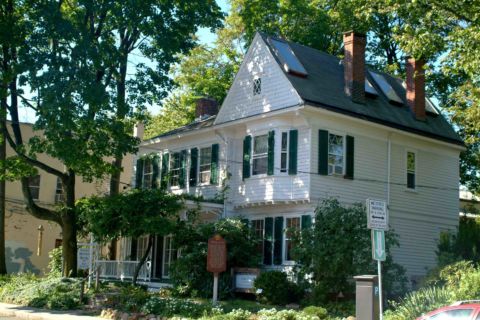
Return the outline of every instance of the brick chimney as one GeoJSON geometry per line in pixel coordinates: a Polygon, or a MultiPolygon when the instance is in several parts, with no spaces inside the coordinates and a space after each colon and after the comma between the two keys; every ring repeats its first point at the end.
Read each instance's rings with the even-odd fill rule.
{"type": "Polygon", "coordinates": [[[406,57],[406,97],[408,105],[412,113],[417,120],[426,120],[425,101],[425,72],[424,68],[425,62],[422,60],[416,60],[411,57],[406,57]]]}
{"type": "Polygon", "coordinates": [[[344,76],[345,92],[347,96],[351,97],[352,101],[359,103],[365,103],[365,56],[366,36],[363,34],[355,33],[354,31],[344,32],[343,40],[344,42],[344,76]]]}
{"type": "Polygon", "coordinates": [[[196,101],[196,112],[195,114],[196,118],[201,118],[207,116],[212,116],[217,114],[218,112],[218,104],[216,100],[212,98],[203,97],[205,98],[201,98],[196,101]]]}

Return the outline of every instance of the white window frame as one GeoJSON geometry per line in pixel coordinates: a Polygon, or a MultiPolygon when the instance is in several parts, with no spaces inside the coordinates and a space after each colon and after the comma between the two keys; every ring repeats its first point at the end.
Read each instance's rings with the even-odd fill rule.
{"type": "Polygon", "coordinates": [[[408,191],[417,191],[417,184],[418,180],[417,173],[418,153],[416,150],[408,149],[406,149],[405,156],[405,184],[405,189],[408,191]],[[414,168],[413,172],[414,180],[414,188],[410,188],[408,185],[408,173],[412,173],[410,169],[409,171],[408,164],[408,157],[409,153],[413,154],[414,156],[414,168]]]}
{"type": "Polygon", "coordinates": [[[39,200],[40,198],[40,192],[41,180],[41,176],[42,175],[38,174],[34,176],[30,176],[28,186],[30,190],[31,194],[32,193],[32,189],[36,189],[37,191],[37,197],[33,197],[33,195],[32,194],[32,199],[35,200],[39,200]],[[38,176],[38,185],[32,185],[32,179],[37,178],[38,176]]]}
{"type": "Polygon", "coordinates": [[[292,265],[290,264],[295,264],[295,260],[288,260],[287,257],[287,241],[293,240],[291,238],[287,237],[287,228],[288,230],[287,223],[287,219],[298,219],[299,221],[298,230],[301,231],[302,225],[302,219],[301,215],[293,215],[291,216],[283,216],[284,218],[284,222],[283,243],[283,251],[282,256],[283,264],[292,265]]]}
{"type": "Polygon", "coordinates": [[[262,225],[262,234],[260,240],[261,238],[261,242],[260,244],[262,249],[261,252],[261,258],[263,262],[264,249],[264,245],[265,229],[265,217],[261,218],[255,218],[250,220],[250,225],[252,228],[255,235],[257,235],[257,232],[259,229],[255,227],[253,230],[253,225],[254,221],[260,221],[262,225]]]}
{"type": "Polygon", "coordinates": [[[256,76],[253,78],[252,85],[252,96],[254,97],[261,96],[262,94],[262,77],[258,76],[256,76]]]}
{"type": "Polygon", "coordinates": [[[211,162],[212,150],[212,146],[210,145],[208,146],[198,147],[198,153],[197,172],[197,185],[199,186],[210,185],[211,171],[211,162]],[[209,178],[207,182],[202,182],[201,179],[201,172],[202,174],[201,167],[201,150],[203,150],[204,149],[210,149],[210,157],[208,165],[210,170],[206,171],[208,170],[202,171],[206,173],[207,172],[209,173],[209,178]]]}
{"type": "Polygon", "coordinates": [[[168,279],[170,278],[169,274],[171,265],[174,260],[172,260],[173,257],[177,258],[178,256],[178,250],[174,249],[172,244],[173,242],[173,235],[167,235],[163,237],[162,262],[162,273],[161,277],[164,279],[168,279]],[[168,238],[169,240],[169,247],[167,250],[166,241],[168,238]],[[166,273],[165,266],[168,265],[168,273],[166,273]],[[168,264],[166,263],[167,261],[167,253],[168,255],[168,264]]]}
{"type": "Polygon", "coordinates": [[[181,165],[181,152],[179,151],[175,152],[173,152],[170,154],[169,163],[169,171],[168,169],[169,177],[169,185],[171,188],[175,188],[180,189],[180,172],[182,168],[181,165]],[[178,177],[177,178],[177,184],[174,184],[172,183],[174,175],[172,174],[174,169],[173,169],[172,165],[174,161],[174,156],[177,155],[178,155],[179,159],[179,167],[176,169],[174,170],[178,170],[178,174],[174,176],[178,177]]]}
{"type": "Polygon", "coordinates": [[[268,168],[268,132],[264,132],[260,133],[260,131],[257,135],[252,135],[251,144],[251,150],[250,171],[250,176],[253,177],[263,177],[267,176],[268,168]],[[267,150],[265,153],[259,154],[260,156],[255,157],[254,151],[255,143],[255,138],[260,137],[262,136],[266,136],[267,144],[267,150]],[[254,159],[258,159],[260,158],[265,158],[266,160],[266,169],[264,173],[262,173],[254,174],[253,167],[254,159]]]}
{"type": "Polygon", "coordinates": [[[65,202],[65,197],[62,183],[60,178],[58,177],[57,176],[57,180],[55,192],[55,201],[54,201],[56,204],[65,202]]]}
{"type": "Polygon", "coordinates": [[[333,131],[328,131],[328,154],[327,165],[328,175],[333,176],[342,176],[345,174],[346,146],[346,135],[342,133],[340,133],[333,131]],[[329,159],[331,154],[330,151],[330,136],[332,135],[342,137],[342,172],[340,173],[335,173],[335,166],[333,166],[333,169],[331,174],[330,172],[330,164],[329,159]]]}
{"type": "MultiPolygon", "coordinates": [[[[148,247],[149,236],[147,234],[146,236],[142,236],[137,239],[137,255],[136,260],[139,262],[145,253],[148,247]]],[[[147,261],[149,257],[150,259],[151,257],[152,251],[150,250],[148,257],[147,255],[147,261]]]]}
{"type": "Polygon", "coordinates": [[[152,159],[147,157],[143,161],[142,184],[142,188],[145,189],[151,189],[152,185],[153,173],[153,163],[152,159]],[[149,177],[149,185],[147,185],[145,184],[146,180],[145,177],[149,177]],[[149,171],[146,170],[149,169],[149,171]]]}
{"type": "Polygon", "coordinates": [[[289,164],[290,160],[289,156],[290,140],[290,132],[289,130],[285,131],[284,130],[280,131],[280,150],[279,154],[280,154],[279,164],[280,162],[279,169],[280,174],[284,175],[288,175],[289,164]],[[282,150],[283,135],[286,134],[286,149],[282,150]],[[282,155],[285,154],[286,160],[285,168],[282,168],[282,155]]]}

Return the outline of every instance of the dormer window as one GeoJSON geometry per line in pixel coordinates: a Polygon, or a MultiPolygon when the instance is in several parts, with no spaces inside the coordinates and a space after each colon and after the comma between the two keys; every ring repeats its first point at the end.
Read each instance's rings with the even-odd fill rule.
{"type": "Polygon", "coordinates": [[[257,78],[253,80],[253,94],[254,96],[262,94],[261,93],[261,89],[262,91],[261,85],[262,83],[261,78],[257,78]]]}

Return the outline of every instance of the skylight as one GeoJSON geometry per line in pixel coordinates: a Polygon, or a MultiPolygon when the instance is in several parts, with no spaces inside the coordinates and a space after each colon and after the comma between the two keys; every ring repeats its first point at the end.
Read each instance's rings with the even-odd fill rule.
{"type": "Polygon", "coordinates": [[[367,78],[365,78],[365,92],[370,95],[377,96],[378,96],[378,93],[376,89],[375,89],[367,78]]]}
{"type": "Polygon", "coordinates": [[[402,100],[397,94],[392,87],[387,81],[383,75],[373,72],[369,71],[370,74],[373,78],[376,83],[380,88],[383,93],[387,98],[390,102],[394,102],[396,103],[403,104],[402,100]]]}
{"type": "Polygon", "coordinates": [[[272,43],[278,57],[286,72],[304,77],[308,75],[306,70],[296,56],[290,47],[288,43],[281,41],[271,39],[271,43],[272,43]]]}
{"type": "Polygon", "coordinates": [[[426,102],[425,106],[426,112],[427,112],[431,113],[435,115],[439,115],[439,113],[433,103],[429,98],[426,98],[426,102]]]}

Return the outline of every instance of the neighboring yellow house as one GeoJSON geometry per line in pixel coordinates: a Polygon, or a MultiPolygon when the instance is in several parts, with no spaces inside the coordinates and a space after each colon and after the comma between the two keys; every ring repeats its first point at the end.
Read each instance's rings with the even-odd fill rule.
{"type": "MultiPolygon", "coordinates": [[[[41,274],[47,271],[48,260],[48,253],[54,248],[60,246],[62,237],[60,227],[55,223],[35,218],[26,211],[21,190],[21,185],[19,181],[11,182],[7,181],[6,186],[6,257],[7,269],[8,273],[23,272],[30,272],[41,274]]],[[[62,189],[57,177],[42,170],[38,170],[38,176],[31,178],[31,191],[41,206],[52,207],[62,201],[62,189]]],[[[109,181],[100,181],[96,183],[86,183],[79,177],[76,181],[76,197],[79,198],[95,194],[104,194],[108,192],[109,181]]],[[[130,178],[132,173],[132,155],[125,156],[123,163],[125,170],[122,174],[121,180],[124,186],[129,187],[130,178]]],[[[62,171],[64,166],[57,160],[45,155],[39,155],[37,159],[62,171]]],[[[32,124],[22,123],[21,127],[23,137],[26,141],[34,135],[32,124]]],[[[7,156],[12,156],[15,152],[7,145],[7,156]]]]}
{"type": "Polygon", "coordinates": [[[461,186],[459,195],[460,203],[460,214],[466,214],[479,215],[480,213],[480,197],[473,194],[463,187],[462,188],[461,186]]]}

